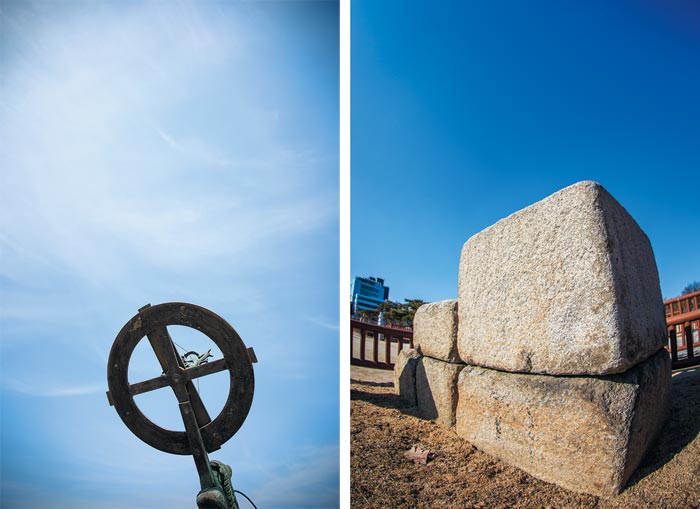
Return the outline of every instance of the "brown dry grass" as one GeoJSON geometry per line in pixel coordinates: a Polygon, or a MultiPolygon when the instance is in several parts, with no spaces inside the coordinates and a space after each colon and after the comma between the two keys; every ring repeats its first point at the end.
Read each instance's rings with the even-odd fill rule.
{"type": "Polygon", "coordinates": [[[609,499],[576,493],[537,479],[482,452],[450,431],[415,416],[415,409],[408,406],[395,396],[390,382],[353,380],[351,384],[351,505],[353,509],[404,508],[565,508],[572,507],[595,508],[700,508],[700,367],[674,373],[672,416],[659,440],[652,448],[622,493],[609,499]],[[433,452],[436,457],[426,465],[416,465],[405,460],[402,453],[417,444],[433,452]]]}

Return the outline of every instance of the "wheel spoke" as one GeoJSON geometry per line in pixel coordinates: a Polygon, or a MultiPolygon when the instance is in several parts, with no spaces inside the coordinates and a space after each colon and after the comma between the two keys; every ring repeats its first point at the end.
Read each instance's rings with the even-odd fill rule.
{"type": "Polygon", "coordinates": [[[166,327],[160,327],[153,330],[147,334],[148,339],[152,347],[164,373],[169,376],[171,370],[175,370],[180,364],[181,360],[175,349],[174,345],[166,327]]]}
{"type": "Polygon", "coordinates": [[[228,364],[224,358],[201,364],[198,366],[186,369],[185,374],[189,381],[197,378],[211,374],[222,371],[228,368],[228,364]]]}
{"type": "MultiPolygon", "coordinates": [[[[185,375],[188,381],[211,374],[222,371],[229,367],[224,359],[217,359],[217,360],[205,363],[195,367],[189,368],[185,370],[185,375]]],[[[129,393],[133,396],[148,392],[169,386],[170,382],[166,374],[161,376],[129,385],[129,393]]],[[[109,390],[107,394],[110,406],[114,405],[109,390]]]]}
{"type": "Polygon", "coordinates": [[[109,390],[107,397],[126,426],[140,439],[159,450],[174,454],[197,455],[203,450],[209,453],[218,449],[239,430],[250,409],[254,387],[252,363],[256,361],[235,330],[223,318],[206,309],[189,303],[171,302],[152,306],[146,305],[124,326],[116,337],[109,356],[107,371],[109,390]],[[135,395],[162,388],[170,385],[180,404],[184,421],[189,418],[189,425],[185,422],[185,432],[165,429],[148,419],[137,406],[135,395]],[[171,326],[183,326],[196,329],[214,342],[224,357],[189,368],[183,366],[186,362],[181,358],[167,330],[171,326]],[[230,389],[223,409],[212,421],[206,413],[194,380],[219,371],[226,371],[230,389]],[[163,371],[163,375],[133,384],[129,382],[128,369],[132,354],[139,343],[146,335],[163,371]],[[196,414],[195,407],[200,407],[199,417],[196,414]],[[200,437],[194,442],[190,439],[200,437]]]}
{"type": "MultiPolygon", "coordinates": [[[[163,370],[167,376],[172,371],[180,371],[184,373],[185,369],[184,362],[176,350],[174,344],[166,327],[162,327],[152,330],[147,336],[163,370]]],[[[211,422],[211,418],[208,413],[202,401],[200,396],[191,380],[183,379],[181,383],[173,383],[172,386],[177,398],[180,403],[189,400],[199,427],[202,427],[211,422]]]]}
{"type": "Polygon", "coordinates": [[[211,422],[211,418],[208,413],[192,381],[188,380],[185,384],[189,398],[190,403],[198,424],[200,428],[211,422]]]}

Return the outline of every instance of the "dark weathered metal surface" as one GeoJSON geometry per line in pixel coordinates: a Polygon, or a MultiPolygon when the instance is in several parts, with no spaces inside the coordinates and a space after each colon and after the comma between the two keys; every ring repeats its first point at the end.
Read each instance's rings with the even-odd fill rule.
{"type": "Polygon", "coordinates": [[[211,468],[207,452],[204,446],[197,421],[189,401],[179,403],[180,410],[185,427],[188,439],[200,480],[201,489],[206,489],[215,487],[216,485],[211,468]]]}
{"type": "MultiPolygon", "coordinates": [[[[225,359],[219,359],[191,368],[185,370],[184,375],[188,380],[192,380],[204,376],[225,370],[227,366],[225,359]]],[[[164,374],[159,377],[136,383],[130,385],[129,389],[132,396],[169,386],[170,382],[169,378],[164,374]]],[[[108,390],[107,395],[110,406],[114,405],[110,392],[108,390]]],[[[248,348],[249,352],[253,348],[248,348]]]]}
{"type": "Polygon", "coordinates": [[[247,349],[250,359],[252,363],[257,363],[258,361],[255,353],[253,348],[252,347],[248,347],[247,349]]]}
{"type": "Polygon", "coordinates": [[[172,388],[179,402],[189,401],[190,402],[200,428],[212,421],[201,399],[192,382],[185,377],[185,368],[183,359],[178,355],[175,347],[166,327],[159,327],[148,333],[147,336],[154,350],[164,372],[169,379],[172,388]]]}
{"type": "Polygon", "coordinates": [[[191,380],[199,377],[204,376],[218,372],[222,371],[227,368],[226,359],[218,359],[195,367],[189,368],[185,371],[186,376],[191,380]]]}
{"type": "Polygon", "coordinates": [[[250,355],[239,335],[223,318],[202,307],[185,303],[167,303],[153,306],[144,306],[119,332],[110,353],[108,368],[109,399],[128,428],[143,441],[164,452],[187,455],[194,454],[189,431],[179,432],[165,429],[150,421],[135,404],[133,395],[170,385],[180,403],[188,402],[205,452],[215,451],[238,431],[250,410],[254,389],[254,379],[250,355]],[[216,344],[223,354],[223,359],[186,369],[182,360],[177,353],[167,330],[169,325],[180,325],[193,328],[205,334],[216,344]],[[229,369],[230,388],[227,401],[220,413],[211,420],[191,380],[224,369],[229,369]],[[128,363],[136,346],[147,335],[165,374],[160,377],[130,385],[128,378],[128,363]]]}

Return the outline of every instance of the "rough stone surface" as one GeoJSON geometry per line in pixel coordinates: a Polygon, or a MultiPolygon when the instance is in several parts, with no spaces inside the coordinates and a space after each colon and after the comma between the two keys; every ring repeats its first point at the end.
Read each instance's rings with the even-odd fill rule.
{"type": "Polygon", "coordinates": [[[413,323],[414,344],[423,355],[448,362],[461,362],[457,348],[457,299],[429,303],[420,306],[415,315],[413,323]]]}
{"type": "Polygon", "coordinates": [[[651,356],[665,344],[665,320],[656,264],[649,240],[626,210],[598,183],[585,181],[566,188],[500,221],[469,239],[462,248],[459,271],[458,346],[460,357],[465,363],[508,371],[572,375],[621,373],[651,356]]]}
{"type": "Polygon", "coordinates": [[[461,364],[450,363],[424,356],[419,359],[416,369],[416,390],[417,406],[422,417],[433,420],[445,427],[453,427],[455,423],[455,414],[457,403],[457,380],[460,372],[465,366],[461,364]]]}
{"type": "Polygon", "coordinates": [[[399,352],[394,368],[394,386],[396,394],[413,406],[417,405],[416,398],[416,368],[420,355],[416,349],[404,349],[399,352]]]}
{"type": "Polygon", "coordinates": [[[663,350],[626,373],[599,377],[564,377],[543,375],[508,373],[466,365],[459,377],[459,400],[456,418],[456,432],[480,449],[524,470],[534,476],[572,490],[600,496],[609,496],[619,492],[641,461],[642,457],[662,428],[670,407],[670,362],[668,354],[663,350]]]}

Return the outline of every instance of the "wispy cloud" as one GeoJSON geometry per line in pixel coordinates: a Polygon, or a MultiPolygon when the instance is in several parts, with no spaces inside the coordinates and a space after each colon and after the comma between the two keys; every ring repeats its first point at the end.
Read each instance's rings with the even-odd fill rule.
{"type": "Polygon", "coordinates": [[[161,128],[156,128],[156,131],[160,137],[167,145],[180,154],[198,162],[208,165],[224,167],[232,167],[233,161],[223,155],[216,149],[200,140],[177,141],[169,134],[161,128]]]}
{"type": "Polygon", "coordinates": [[[10,380],[5,382],[6,387],[15,392],[26,395],[37,397],[56,398],[80,396],[90,395],[105,392],[105,384],[95,384],[55,387],[48,387],[39,385],[36,382],[28,383],[16,380],[10,380]]]}
{"type": "Polygon", "coordinates": [[[308,316],[304,319],[308,322],[322,328],[333,331],[339,331],[339,325],[337,321],[331,320],[326,320],[308,316]]]}
{"type": "Polygon", "coordinates": [[[256,492],[254,500],[261,505],[272,507],[305,508],[323,508],[335,506],[339,500],[339,486],[338,482],[339,460],[339,448],[337,444],[308,448],[296,451],[298,455],[298,460],[280,467],[256,492]]]}
{"type": "MultiPolygon", "coordinates": [[[[294,264],[318,249],[309,247],[309,236],[337,229],[338,193],[328,176],[338,172],[335,154],[324,154],[314,139],[298,136],[303,126],[287,120],[286,104],[259,92],[260,84],[285,79],[261,57],[253,59],[243,50],[252,31],[231,12],[224,18],[203,12],[190,2],[173,9],[155,4],[129,8],[117,18],[107,5],[88,16],[80,10],[61,9],[39,16],[50,4],[32,4],[28,18],[8,14],[3,26],[12,28],[3,40],[10,58],[1,62],[3,92],[0,96],[0,134],[3,164],[0,191],[0,290],[0,316],[9,325],[3,330],[2,347],[10,354],[26,345],[46,345],[47,349],[88,347],[96,360],[104,360],[104,333],[88,330],[83,314],[109,313],[113,300],[144,303],[156,296],[207,295],[246,313],[268,307],[270,297],[260,290],[259,280],[291,272],[294,264]],[[240,78],[255,74],[258,81],[240,78]]],[[[65,390],[37,390],[37,394],[76,395],[82,390],[69,387],[65,390]]],[[[334,331],[333,323],[322,321],[317,326],[334,331]]]]}
{"type": "MultiPolygon", "coordinates": [[[[298,283],[309,272],[329,273],[337,257],[338,194],[335,111],[326,115],[318,105],[329,96],[315,80],[322,72],[306,49],[322,45],[287,6],[279,12],[273,5],[178,1],[170,2],[76,4],[49,2],[13,2],[3,11],[0,111],[0,251],[1,388],[11,419],[2,434],[43,438],[42,458],[61,466],[39,472],[36,484],[61,488],[62,492],[37,491],[36,507],[84,507],[79,494],[105,494],[103,507],[111,507],[107,492],[123,507],[186,506],[199,488],[191,458],[169,456],[153,450],[132,435],[106,401],[104,373],[110,348],[120,328],[142,304],[181,300],[203,305],[224,316],[259,353],[261,370],[256,364],[257,388],[251,419],[278,420],[281,393],[268,389],[288,372],[311,374],[325,387],[327,375],[313,370],[304,349],[333,341],[337,334],[331,320],[322,317],[303,328],[303,338],[289,338],[290,314],[303,325],[303,314],[290,309],[290,299],[312,306],[338,294],[331,282],[315,286],[298,283]],[[179,486],[183,498],[173,503],[144,496],[142,479],[179,486]]],[[[255,500],[264,481],[290,500],[330,500],[337,495],[337,452],[293,449],[294,431],[328,423],[327,408],[288,383],[283,397],[302,411],[286,412],[289,426],[270,434],[244,428],[240,432],[258,457],[267,457],[259,478],[240,473],[255,500]]],[[[168,395],[138,402],[159,425],[182,425],[175,401],[168,395]]],[[[32,466],[19,444],[7,453],[15,473],[32,466]]],[[[139,346],[134,353],[129,375],[140,381],[139,346]]],[[[21,506],[20,490],[13,491],[19,507],[32,507],[31,499],[21,506]]]]}
{"type": "Polygon", "coordinates": [[[51,264],[89,281],[118,285],[136,262],[188,271],[201,261],[227,258],[240,265],[259,264],[273,246],[283,241],[334,222],[338,197],[317,192],[314,168],[333,171],[306,146],[282,146],[269,136],[269,129],[278,125],[280,113],[264,102],[250,101],[244,82],[232,77],[227,122],[213,132],[195,132],[192,127],[198,122],[188,104],[202,101],[194,75],[221,73],[234,66],[237,77],[249,63],[241,59],[231,38],[242,37],[205,24],[192,5],[185,5],[185,22],[171,10],[155,11],[166,18],[169,32],[153,32],[146,18],[131,17],[123,24],[100,20],[103,33],[76,31],[68,39],[62,31],[44,32],[28,57],[35,65],[11,68],[5,80],[0,132],[5,143],[3,187],[0,191],[2,214],[2,242],[8,246],[2,270],[10,276],[51,264]],[[232,153],[222,140],[246,140],[245,155],[232,153]],[[158,119],[175,115],[180,118],[177,136],[158,119]],[[204,56],[215,47],[218,58],[204,56]],[[158,73],[147,62],[158,62],[158,73]],[[191,124],[181,121],[192,116],[191,124]],[[148,143],[154,137],[161,143],[148,143]],[[173,186],[175,180],[186,185],[173,186]]]}
{"type": "Polygon", "coordinates": [[[159,128],[156,128],[156,130],[159,135],[169,146],[178,151],[183,151],[182,147],[169,135],[159,128]]]}

